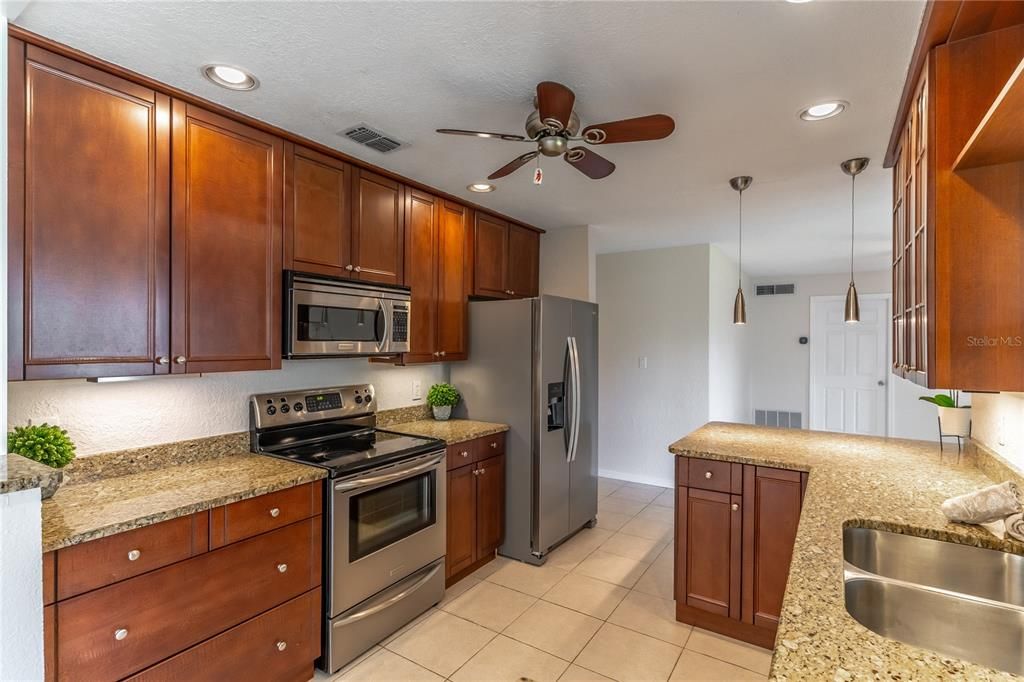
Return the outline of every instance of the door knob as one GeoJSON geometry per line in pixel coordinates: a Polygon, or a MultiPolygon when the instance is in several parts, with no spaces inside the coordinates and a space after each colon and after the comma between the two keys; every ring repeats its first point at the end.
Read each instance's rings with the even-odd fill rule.
{"type": "Polygon", "coordinates": [[[885,381],[883,380],[878,380],[877,385],[880,386],[885,386],[885,381]]]}

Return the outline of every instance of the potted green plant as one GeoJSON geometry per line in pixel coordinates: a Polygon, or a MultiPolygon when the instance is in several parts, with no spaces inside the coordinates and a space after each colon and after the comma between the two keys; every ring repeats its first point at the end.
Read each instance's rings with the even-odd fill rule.
{"type": "Polygon", "coordinates": [[[427,402],[432,408],[435,420],[449,420],[451,413],[451,409],[460,401],[460,395],[456,389],[450,384],[446,383],[438,383],[430,387],[427,396],[427,402]]]}
{"type": "MultiPolygon", "coordinates": [[[[75,445],[65,430],[59,427],[44,423],[40,425],[31,425],[16,427],[8,435],[8,451],[56,469],[62,469],[75,458],[75,445]]],[[[55,493],[63,478],[62,473],[41,490],[41,497],[46,500],[55,493]]]]}
{"type": "Polygon", "coordinates": [[[971,421],[971,406],[959,406],[959,392],[951,390],[948,394],[937,394],[933,396],[922,396],[918,399],[936,405],[938,411],[940,435],[966,437],[970,435],[971,421]]]}

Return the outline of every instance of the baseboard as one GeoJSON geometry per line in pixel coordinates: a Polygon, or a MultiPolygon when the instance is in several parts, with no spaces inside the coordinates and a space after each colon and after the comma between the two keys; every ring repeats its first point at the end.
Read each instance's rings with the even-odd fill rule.
{"type": "Polygon", "coordinates": [[[608,478],[643,484],[652,485],[667,488],[673,488],[676,482],[671,478],[665,478],[648,476],[606,469],[599,469],[599,477],[608,478]]]}

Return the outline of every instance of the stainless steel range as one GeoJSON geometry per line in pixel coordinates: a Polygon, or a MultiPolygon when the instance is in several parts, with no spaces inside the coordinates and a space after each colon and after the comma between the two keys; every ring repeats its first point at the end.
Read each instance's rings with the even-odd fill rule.
{"type": "Polygon", "coordinates": [[[444,593],[446,531],[445,448],[443,441],[399,434],[376,428],[376,395],[369,384],[304,391],[268,393],[250,397],[250,438],[252,451],[326,469],[329,477],[324,481],[324,576],[325,590],[322,668],[331,674],[441,600],[444,593]]]}

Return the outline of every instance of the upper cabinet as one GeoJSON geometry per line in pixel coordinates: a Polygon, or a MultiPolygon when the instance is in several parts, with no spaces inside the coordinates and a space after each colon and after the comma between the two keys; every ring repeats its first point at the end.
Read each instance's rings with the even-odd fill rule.
{"type": "Polygon", "coordinates": [[[281,280],[283,197],[283,140],[182,101],[173,101],[172,224],[172,328],[173,373],[271,369],[280,367],[281,280]]]}
{"type": "Polygon", "coordinates": [[[360,280],[389,284],[404,284],[404,274],[404,186],[398,182],[364,170],[356,170],[354,176],[352,234],[353,269],[360,280]]]}
{"type": "Polygon", "coordinates": [[[351,276],[352,267],[351,228],[352,204],[350,197],[354,171],[347,163],[299,146],[288,144],[286,151],[285,243],[284,250],[286,267],[300,271],[338,277],[351,276]]]}
{"type": "Polygon", "coordinates": [[[170,346],[169,237],[170,103],[166,96],[32,46],[11,39],[9,85],[9,378],[35,379],[90,376],[166,374],[169,369],[170,346]]]}
{"type": "MultiPolygon", "coordinates": [[[[1024,160],[991,153],[986,130],[1000,122],[1000,111],[1014,92],[1024,59],[1024,23],[932,47],[907,88],[909,107],[899,126],[890,160],[893,165],[893,343],[894,373],[935,389],[955,388],[985,391],[1024,391],[1024,266],[1024,202],[1021,198],[1024,160]]],[[[966,2],[957,19],[965,12],[974,11],[974,5],[966,2]]],[[[937,20],[931,12],[921,30],[937,20]]],[[[1008,138],[1000,150],[1014,146],[1008,138]]]]}
{"type": "Polygon", "coordinates": [[[472,292],[476,296],[492,298],[520,298],[537,296],[539,292],[539,233],[534,230],[477,212],[474,240],[474,284],[472,292]]]}

